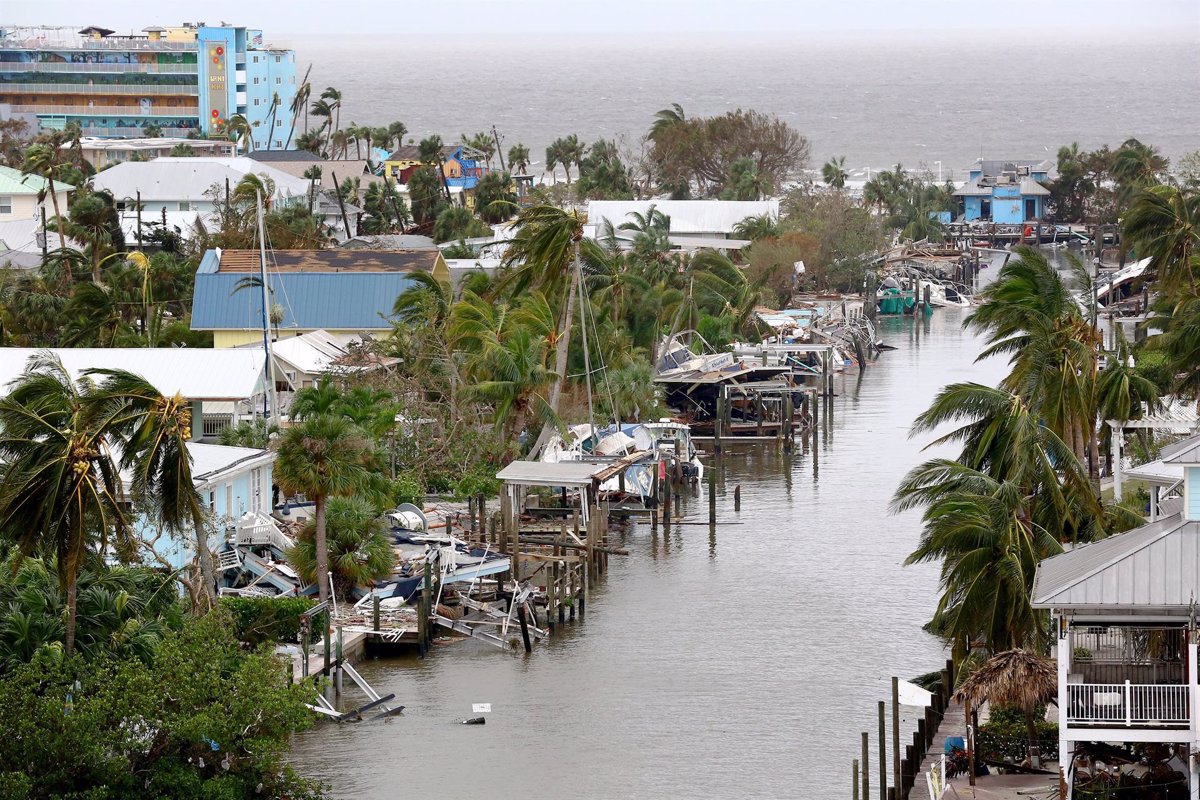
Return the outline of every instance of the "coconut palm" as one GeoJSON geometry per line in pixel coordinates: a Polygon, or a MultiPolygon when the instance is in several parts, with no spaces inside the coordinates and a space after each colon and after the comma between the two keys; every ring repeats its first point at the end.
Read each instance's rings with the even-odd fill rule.
{"type": "Polygon", "coordinates": [[[664,109],[657,112],[647,137],[652,141],[657,141],[665,131],[686,122],[686,116],[680,104],[672,103],[670,108],[664,109]]]}
{"type": "Polygon", "coordinates": [[[135,541],[124,508],[124,499],[118,467],[110,446],[120,433],[120,422],[97,411],[96,388],[90,379],[73,380],[57,357],[43,352],[31,358],[26,369],[7,397],[0,399],[0,460],[6,465],[0,483],[0,534],[14,545],[21,558],[39,553],[54,560],[60,588],[66,595],[67,615],[63,647],[68,656],[74,651],[77,620],[77,580],[92,545],[104,552],[112,541],[121,559],[132,559],[135,541]]]}
{"type": "Polygon", "coordinates": [[[395,142],[397,147],[403,145],[403,140],[408,131],[404,123],[400,121],[393,121],[387,127],[387,131],[388,137],[395,142]]]}
{"type": "Polygon", "coordinates": [[[514,174],[521,175],[525,174],[529,167],[530,161],[530,150],[522,143],[518,143],[508,149],[508,165],[514,174]]]}
{"type": "MultiPolygon", "coordinates": [[[[1099,337],[1090,320],[1086,318],[1060,275],[1040,251],[1025,247],[1017,249],[1018,257],[1006,264],[982,295],[983,304],[967,318],[966,324],[986,334],[988,345],[980,355],[980,360],[996,355],[1009,355],[1012,370],[1001,385],[1025,399],[1046,423],[1075,452],[1080,463],[1088,459],[1090,475],[1098,477],[1098,459],[1095,388],[1098,365],[1099,337]]],[[[1072,259],[1071,268],[1085,295],[1091,294],[1091,281],[1079,259],[1072,259]]]]}
{"type": "Polygon", "coordinates": [[[274,474],[280,488],[290,494],[301,493],[314,503],[314,560],[320,599],[325,602],[330,596],[329,573],[329,553],[326,537],[328,501],[332,498],[349,496],[369,483],[369,467],[373,454],[373,447],[364,432],[343,416],[331,414],[317,414],[287,429],[277,444],[277,457],[274,474]]]}
{"type": "Polygon", "coordinates": [[[299,117],[303,112],[304,118],[304,131],[307,132],[308,126],[307,122],[308,104],[311,97],[311,85],[308,79],[311,72],[311,63],[297,87],[290,104],[291,119],[288,136],[284,144],[284,150],[289,149],[299,117]]]}
{"type": "Polygon", "coordinates": [[[486,341],[483,348],[469,359],[468,368],[478,378],[464,391],[469,397],[488,403],[493,407],[496,427],[507,440],[514,440],[532,420],[541,416],[552,429],[558,419],[546,399],[546,388],[555,375],[545,367],[546,340],[524,325],[515,323],[499,340],[486,341]]]}
{"type": "Polygon", "coordinates": [[[120,466],[131,475],[131,492],[151,504],[156,518],[171,532],[178,535],[194,534],[202,588],[199,599],[205,608],[215,601],[215,582],[208,538],[203,500],[195,487],[187,444],[192,438],[191,404],[179,394],[169,397],[163,395],[144,378],[123,370],[90,370],[87,375],[104,378],[94,394],[94,401],[116,431],[121,453],[120,466]]]}
{"type": "Polygon", "coordinates": [[[1012,649],[994,655],[974,671],[960,686],[957,695],[959,700],[967,701],[977,708],[986,701],[992,708],[1009,707],[1018,709],[1024,713],[1031,747],[1036,747],[1038,741],[1036,711],[1039,706],[1055,701],[1058,689],[1057,670],[1053,660],[1022,649],[1012,649]]]}
{"type": "Polygon", "coordinates": [[[733,231],[735,237],[752,241],[779,236],[779,229],[778,222],[769,215],[765,214],[760,216],[748,217],[735,225],[733,231]]]}
{"type": "Polygon", "coordinates": [[[336,133],[340,128],[340,111],[343,97],[341,91],[333,87],[327,87],[320,95],[321,100],[325,101],[333,112],[332,123],[332,130],[336,133]]]}
{"type": "Polygon", "coordinates": [[[1152,186],[1138,194],[1122,220],[1123,239],[1135,248],[1139,256],[1151,258],[1151,265],[1158,279],[1161,291],[1169,298],[1180,300],[1200,294],[1197,279],[1200,275],[1200,192],[1190,191],[1174,185],[1152,186]]]}
{"type": "MultiPolygon", "coordinates": [[[[55,221],[61,219],[59,204],[54,182],[55,176],[60,173],[65,165],[61,162],[58,148],[49,144],[40,143],[29,146],[25,151],[21,168],[22,173],[37,175],[47,180],[49,193],[55,213],[55,221]]],[[[58,231],[61,250],[66,251],[67,247],[64,234],[60,227],[58,231]]],[[[39,205],[44,203],[47,190],[40,190],[38,196],[39,205]]]]}
{"type": "MultiPolygon", "coordinates": [[[[386,527],[370,504],[358,497],[334,497],[329,500],[326,522],[326,535],[329,569],[332,573],[332,593],[341,601],[351,601],[351,591],[358,586],[368,585],[373,581],[390,575],[395,565],[395,556],[386,527]]],[[[287,552],[287,558],[305,581],[314,582],[318,576],[317,525],[315,520],[309,520],[300,531],[296,544],[287,552]]]]}
{"type": "Polygon", "coordinates": [[[823,181],[829,186],[839,190],[844,188],[848,175],[844,167],[845,157],[841,156],[842,157],[832,158],[823,165],[822,170],[823,181]]]}
{"type": "Polygon", "coordinates": [[[225,131],[229,140],[235,142],[245,152],[253,152],[254,144],[252,136],[252,127],[246,116],[241,114],[234,114],[229,117],[225,125],[225,131]]]}

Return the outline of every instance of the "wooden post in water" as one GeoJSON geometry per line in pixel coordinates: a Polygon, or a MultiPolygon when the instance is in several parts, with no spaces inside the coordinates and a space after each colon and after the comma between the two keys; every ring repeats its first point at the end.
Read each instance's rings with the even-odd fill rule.
{"type": "Polygon", "coordinates": [[[708,491],[709,525],[716,524],[716,487],[717,471],[715,467],[710,470],[708,491]]]}
{"type": "Polygon", "coordinates": [[[852,759],[852,796],[853,800],[859,800],[859,759],[852,759]]]}
{"type": "Polygon", "coordinates": [[[782,401],[782,416],[781,423],[783,434],[783,448],[784,452],[792,452],[794,446],[793,431],[793,424],[794,410],[792,396],[790,391],[784,393],[782,401]]]}
{"type": "MultiPolygon", "coordinates": [[[[974,731],[972,727],[971,716],[971,706],[969,698],[964,698],[964,714],[968,727],[968,734],[966,738],[967,759],[969,779],[969,785],[973,787],[976,781],[976,773],[974,753],[974,731]]],[[[1062,757],[1060,753],[1060,762],[1062,757]]]]}
{"type": "Polygon", "coordinates": [[[373,595],[372,600],[372,617],[373,629],[376,633],[380,631],[380,599],[378,595],[373,595]]]}
{"type": "Polygon", "coordinates": [[[869,734],[866,732],[861,732],[861,759],[862,781],[862,790],[861,794],[862,800],[870,800],[869,754],[869,734]]]}
{"type": "Polygon", "coordinates": [[[893,785],[897,788],[895,792],[900,793],[901,779],[900,737],[899,726],[900,720],[898,678],[893,676],[891,681],[892,697],[892,738],[893,760],[893,785]]]}
{"type": "Polygon", "coordinates": [[[518,618],[520,626],[524,649],[527,654],[532,652],[531,642],[528,625],[525,604],[521,603],[518,607],[518,618]]]}
{"type": "Polygon", "coordinates": [[[661,484],[663,489],[663,495],[662,516],[664,529],[668,529],[670,525],[672,498],[672,482],[670,478],[671,470],[669,466],[669,456],[666,461],[658,461],[657,468],[659,473],[667,477],[661,480],[661,484]]]}
{"type": "Polygon", "coordinates": [[[887,792],[887,758],[886,735],[886,705],[884,701],[878,701],[878,733],[879,755],[878,765],[879,777],[878,791],[880,800],[884,800],[887,792]]]}
{"type": "Polygon", "coordinates": [[[722,452],[722,440],[727,401],[722,391],[716,399],[716,415],[714,419],[714,454],[719,457],[722,452]]]}
{"type": "Polygon", "coordinates": [[[739,484],[734,487],[734,508],[735,512],[740,511],[741,503],[741,488],[739,484]]]}

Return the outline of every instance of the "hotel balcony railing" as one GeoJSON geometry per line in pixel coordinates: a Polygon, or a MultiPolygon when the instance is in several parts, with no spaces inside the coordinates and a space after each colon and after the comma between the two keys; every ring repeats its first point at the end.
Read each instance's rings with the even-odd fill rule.
{"type": "Polygon", "coordinates": [[[154,106],[144,109],[140,106],[73,106],[44,104],[32,105],[19,104],[11,106],[13,112],[22,113],[33,113],[45,116],[98,116],[122,118],[127,117],[195,117],[200,113],[197,107],[182,107],[154,106]]]}
{"type": "Polygon", "coordinates": [[[198,74],[198,64],[165,64],[126,62],[100,63],[40,62],[16,62],[0,61],[0,73],[79,73],[112,74],[135,73],[158,74],[198,74]]]}
{"type": "Polygon", "coordinates": [[[29,83],[0,81],[0,94],[117,95],[150,96],[155,95],[198,96],[199,88],[196,83],[186,84],[99,84],[77,83],[29,83]]]}
{"type": "Polygon", "coordinates": [[[1151,727],[1179,728],[1189,726],[1189,687],[1185,684],[1172,684],[1156,685],[1125,683],[1104,684],[1069,683],[1067,687],[1068,707],[1066,711],[1067,723],[1073,725],[1114,728],[1151,727]]]}
{"type": "Polygon", "coordinates": [[[160,40],[152,41],[145,39],[52,40],[43,38],[23,39],[6,37],[0,39],[0,50],[67,51],[82,51],[178,52],[197,51],[198,41],[178,42],[160,40]]]}
{"type": "MultiPolygon", "coordinates": [[[[81,136],[100,137],[100,138],[135,137],[139,138],[145,136],[144,128],[124,126],[114,127],[83,125],[81,129],[81,136]]],[[[185,138],[196,128],[181,128],[162,126],[162,136],[167,137],[174,137],[185,138]]]]}

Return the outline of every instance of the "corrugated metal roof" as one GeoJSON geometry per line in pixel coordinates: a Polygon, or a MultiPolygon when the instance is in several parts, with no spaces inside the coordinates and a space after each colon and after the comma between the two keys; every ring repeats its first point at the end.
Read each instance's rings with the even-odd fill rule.
{"type": "Polygon", "coordinates": [[[144,162],[123,162],[97,173],[93,179],[95,189],[109,191],[117,199],[134,198],[140,190],[142,201],[208,201],[206,194],[214,185],[223,190],[226,179],[233,187],[247,174],[265,176],[275,182],[276,198],[306,197],[309,189],[309,180],[294,177],[268,164],[261,163],[245,157],[164,157],[144,162]]]}
{"type": "Polygon", "coordinates": [[[670,234],[732,233],[736,225],[752,217],[768,216],[773,219],[779,219],[779,201],[662,200],[658,201],[592,201],[588,203],[587,215],[589,224],[599,225],[606,218],[615,227],[631,221],[630,214],[635,213],[645,215],[651,206],[670,218],[670,234]]]}
{"type": "MultiPolygon", "coordinates": [[[[435,248],[420,250],[360,250],[356,249],[314,250],[272,250],[267,255],[268,271],[287,273],[338,273],[434,271],[441,253],[435,248]]],[[[260,273],[260,252],[256,250],[220,250],[217,273],[260,273]]]]}
{"type": "Polygon", "coordinates": [[[1169,486],[1183,479],[1184,475],[1184,469],[1182,465],[1170,464],[1159,459],[1124,471],[1123,475],[1125,480],[1140,480],[1154,485],[1169,486]]]}
{"type": "Polygon", "coordinates": [[[1025,176],[1021,178],[1020,187],[1020,192],[1022,196],[1048,196],[1052,193],[1030,176],[1025,176]]]}
{"type": "MultiPolygon", "coordinates": [[[[338,359],[348,355],[347,344],[358,337],[335,336],[324,330],[317,330],[298,336],[282,338],[272,344],[272,354],[305,374],[320,374],[330,369],[338,359]]],[[[250,348],[262,346],[254,344],[244,346],[250,348]]]]}
{"type": "MultiPolygon", "coordinates": [[[[273,294],[273,302],[283,308],[285,313],[279,329],[364,331],[373,330],[390,330],[391,325],[383,318],[390,315],[396,298],[413,283],[407,272],[268,273],[267,282],[273,294]]],[[[226,273],[206,272],[204,262],[196,275],[191,322],[192,330],[235,330],[258,329],[262,326],[261,292],[253,290],[236,291],[238,282],[247,278],[246,273],[226,273]]]]}
{"type": "Polygon", "coordinates": [[[1160,454],[1161,461],[1167,464],[1182,465],[1200,464],[1200,437],[1192,437],[1163,448],[1160,454]]]}
{"type": "Polygon", "coordinates": [[[993,187],[980,185],[978,181],[968,181],[954,192],[952,196],[991,196],[993,193],[993,187]]]}
{"type": "Polygon", "coordinates": [[[274,458],[274,451],[254,448],[235,447],[195,442],[188,442],[187,449],[192,458],[192,472],[194,483],[200,484],[211,478],[224,472],[241,463],[266,457],[274,458]]]}
{"type": "Polygon", "coordinates": [[[1101,607],[1117,609],[1187,608],[1194,599],[1200,599],[1200,523],[1182,520],[1179,515],[1173,515],[1128,532],[1119,534],[1045,560],[1039,565],[1032,592],[1033,606],[1042,608],[1101,607]]]}
{"type": "MultiPolygon", "coordinates": [[[[190,400],[243,400],[261,392],[265,361],[262,352],[228,349],[180,348],[58,348],[50,351],[58,356],[69,373],[77,378],[86,369],[121,369],[142,376],[165,395],[179,394],[190,400]]],[[[9,384],[22,374],[30,357],[43,350],[32,348],[0,348],[0,394],[6,394],[9,384]]]]}
{"type": "MultiPolygon", "coordinates": [[[[37,175],[27,174],[10,167],[0,165],[0,194],[9,195],[35,195],[48,187],[48,180],[37,175]]],[[[73,191],[75,187],[62,181],[54,180],[55,192],[73,191]]]]}
{"type": "Polygon", "coordinates": [[[570,487],[581,487],[590,485],[592,478],[610,466],[605,463],[594,463],[571,461],[553,463],[547,462],[513,461],[497,473],[497,478],[507,483],[529,486],[570,487]]]}

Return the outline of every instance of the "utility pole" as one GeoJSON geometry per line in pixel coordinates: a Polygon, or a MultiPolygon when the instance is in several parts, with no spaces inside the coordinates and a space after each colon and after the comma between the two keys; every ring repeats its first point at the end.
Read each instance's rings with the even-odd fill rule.
{"type": "Polygon", "coordinates": [[[493,137],[496,144],[497,154],[499,159],[502,173],[507,171],[504,159],[500,138],[494,124],[492,128],[493,137]]]}
{"type": "Polygon", "coordinates": [[[140,189],[136,193],[137,234],[138,250],[142,250],[142,217],[141,213],[142,209],[140,198],[140,189]]]}

